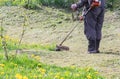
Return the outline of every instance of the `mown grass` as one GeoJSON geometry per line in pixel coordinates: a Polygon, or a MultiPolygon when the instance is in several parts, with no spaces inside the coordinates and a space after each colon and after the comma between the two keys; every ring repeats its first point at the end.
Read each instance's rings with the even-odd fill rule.
{"type": "Polygon", "coordinates": [[[18,55],[17,57],[13,55],[10,56],[8,61],[4,59],[2,54],[0,54],[0,79],[105,79],[104,77],[100,76],[99,72],[90,67],[83,68],[79,68],[74,66],[68,67],[56,67],[58,66],[44,64],[40,62],[40,57],[38,56],[32,55],[28,55],[30,56],[23,54],[25,55],[18,55]]]}

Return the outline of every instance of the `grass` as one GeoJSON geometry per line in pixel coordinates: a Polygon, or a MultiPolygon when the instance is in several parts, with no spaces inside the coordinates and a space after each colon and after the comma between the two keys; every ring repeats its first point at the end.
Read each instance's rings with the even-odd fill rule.
{"type": "MultiPolygon", "coordinates": [[[[25,43],[20,45],[19,49],[18,46],[18,39],[13,38],[9,36],[5,36],[5,38],[7,45],[8,50],[12,50],[21,49],[30,49],[41,50],[39,49],[43,50],[47,50],[52,51],[55,49],[55,44],[50,44],[52,45],[48,44],[45,45],[32,43],[33,44],[25,44],[25,43]]],[[[0,39],[0,50],[2,50],[1,37],[0,39]]]]}
{"type": "MultiPolygon", "coordinates": [[[[80,39],[78,43],[78,44],[82,44],[80,46],[82,47],[79,49],[77,49],[78,51],[75,50],[75,51],[71,53],[79,52],[78,55],[82,54],[82,56],[77,56],[75,55],[76,59],[77,57],[79,61],[80,60],[84,63],[78,62],[75,64],[78,65],[78,63],[80,67],[83,63],[84,64],[86,65],[86,62],[88,66],[89,64],[93,63],[91,64],[97,64],[96,68],[97,67],[99,67],[99,68],[103,73],[104,74],[109,74],[108,76],[111,76],[113,74],[116,74],[114,73],[119,71],[115,71],[115,69],[112,67],[109,68],[109,66],[108,64],[107,66],[108,68],[104,69],[102,69],[102,66],[100,69],[99,64],[100,63],[95,63],[96,60],[94,59],[99,57],[96,55],[92,58],[90,59],[88,58],[92,56],[85,56],[87,55],[83,53],[85,52],[81,52],[82,48],[84,51],[85,47],[83,43],[80,43],[80,39]],[[86,61],[81,59],[81,57],[87,58],[88,62],[89,60],[93,62],[90,63],[89,61],[88,64],[86,61]],[[106,71],[106,69],[110,70],[108,71],[106,71]],[[112,71],[109,69],[113,69],[112,71]],[[111,73],[112,72],[112,74],[110,74],[108,73],[111,73]]],[[[37,45],[33,44],[32,45],[31,47],[30,46],[26,44],[22,44],[21,48],[32,48],[32,49],[35,48],[33,49],[37,48],[35,49],[40,49],[41,44],[37,45]]],[[[102,54],[99,55],[100,61],[98,58],[98,62],[103,60],[103,61],[107,60],[103,58],[105,57],[111,59],[115,57],[116,59],[116,56],[111,57],[111,55],[107,56],[109,55],[105,56],[103,55],[105,54],[101,55],[102,54]]],[[[106,41],[107,42],[106,40],[105,43],[103,45],[105,46],[105,50],[109,50],[109,46],[112,46],[113,47],[111,43],[111,45],[107,45],[106,41]]],[[[75,44],[74,41],[77,43],[76,41],[78,41],[76,39],[72,42],[74,43],[70,42],[69,44],[73,45],[75,44]]],[[[114,40],[115,41],[114,44],[116,44],[114,47],[118,46],[119,48],[118,43],[118,42],[114,40]]],[[[75,56],[73,55],[75,54],[67,54],[69,55],[64,55],[67,56],[75,56]]],[[[73,61],[70,61],[71,62],[75,61],[75,62],[78,60],[75,60],[74,59],[74,57],[73,58],[73,59],[71,59],[69,60],[73,60],[73,61]]],[[[20,73],[21,74],[17,74],[19,77],[19,75],[25,76],[25,75],[20,73]]],[[[13,44],[8,45],[14,50],[15,48],[14,49],[11,45],[13,44]]],[[[54,59],[54,56],[53,59],[55,60],[58,59],[58,56],[56,56],[56,59],[54,59]]],[[[12,29],[15,27],[16,30],[17,27],[13,25],[11,26],[14,26],[12,29]]],[[[68,57],[65,57],[65,60],[68,60],[68,57]]],[[[110,33],[113,31],[110,32],[110,30],[108,30],[107,29],[107,33],[109,31],[110,33]]],[[[46,45],[48,46],[48,48],[46,48],[47,50],[49,47],[50,45],[46,45]]],[[[43,46],[45,46],[42,48],[44,49],[44,47],[46,47],[45,45],[42,45],[43,46]]],[[[16,47],[14,43],[13,46],[15,46],[16,47]]],[[[65,63],[66,65],[67,61],[66,64],[64,61],[63,64],[65,63]]],[[[43,9],[41,12],[42,14],[43,9]]],[[[59,25],[56,26],[59,27],[59,25]]],[[[110,26],[105,25],[108,26],[106,28],[110,26]]],[[[49,30],[49,29],[50,28],[46,29],[49,30]]],[[[84,39],[83,42],[85,42],[84,39]]],[[[76,48],[74,46],[72,47],[76,48]]],[[[52,56],[50,55],[49,55],[50,57],[52,56]]],[[[118,66],[116,69],[118,68],[119,70],[118,66]]],[[[17,75],[16,74],[14,75],[13,76],[17,75]]],[[[11,11],[13,10],[12,8],[11,11]]],[[[15,22],[18,23],[20,22],[15,22]]],[[[17,32],[13,33],[14,34],[17,32]]],[[[35,27],[37,27],[36,25],[35,27]]],[[[9,31],[8,33],[10,33],[9,31]]],[[[49,37],[51,37],[50,35],[49,37]]],[[[28,36],[27,38],[29,38],[28,36]]],[[[77,37],[73,37],[75,38],[77,37]]],[[[110,40],[109,42],[111,42],[110,40]]],[[[60,52],[59,54],[61,54],[60,52]]],[[[48,57],[47,55],[46,57],[48,57]]],[[[108,79],[110,79],[109,77],[108,79]]],[[[53,13],[54,15],[54,12],[53,13]]],[[[32,39],[31,40],[32,42],[32,39]]]]}
{"type": "Polygon", "coordinates": [[[22,44],[20,48],[23,49],[30,49],[41,50],[45,50],[54,51],[55,47],[55,44],[50,44],[52,45],[48,44],[44,45],[40,44],[22,44]]]}
{"type": "Polygon", "coordinates": [[[100,66],[107,67],[109,66],[110,67],[119,67],[120,65],[120,60],[118,59],[109,59],[111,60],[104,61],[104,63],[100,66]]]}
{"type": "Polygon", "coordinates": [[[19,55],[16,57],[13,55],[11,55],[9,61],[7,61],[3,59],[3,55],[1,53],[0,55],[0,79],[105,79],[104,77],[100,76],[99,72],[90,67],[83,68],[79,68],[74,66],[68,67],[59,67],[52,65],[47,65],[40,62],[39,63],[40,57],[38,56],[32,55],[28,55],[30,56],[23,54],[25,55],[19,55]]]}

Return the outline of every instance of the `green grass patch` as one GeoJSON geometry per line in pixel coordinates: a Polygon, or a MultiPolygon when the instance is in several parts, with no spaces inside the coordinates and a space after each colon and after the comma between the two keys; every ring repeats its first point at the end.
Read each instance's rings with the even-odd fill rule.
{"type": "MultiPolygon", "coordinates": [[[[45,45],[41,44],[35,44],[37,43],[29,44],[26,43],[25,45],[25,43],[20,45],[18,48],[18,44],[19,40],[8,36],[3,37],[5,38],[7,45],[7,49],[10,50],[23,49],[29,49],[42,50],[47,50],[51,51],[55,50],[56,45],[54,44],[43,44],[45,45]]],[[[0,37],[0,51],[3,50],[2,47],[2,41],[0,37]]]]}
{"type": "Polygon", "coordinates": [[[13,55],[12,54],[9,58],[9,61],[3,59],[3,55],[1,53],[0,56],[0,79],[105,79],[104,77],[100,76],[99,72],[90,67],[84,68],[79,68],[74,66],[68,67],[59,67],[52,65],[47,65],[40,62],[37,60],[40,60],[40,57],[39,56],[31,55],[27,56],[29,55],[19,55],[16,57],[13,55]]]}
{"type": "Polygon", "coordinates": [[[30,49],[41,50],[45,50],[54,51],[56,46],[55,44],[44,44],[46,45],[40,44],[22,44],[20,47],[20,49],[30,49]]]}

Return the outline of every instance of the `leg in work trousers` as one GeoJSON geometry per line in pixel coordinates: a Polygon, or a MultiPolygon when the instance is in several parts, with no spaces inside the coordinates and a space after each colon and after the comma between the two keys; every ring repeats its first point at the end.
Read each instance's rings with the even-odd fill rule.
{"type": "Polygon", "coordinates": [[[98,51],[99,49],[100,42],[102,35],[102,29],[104,18],[104,8],[98,7],[93,9],[86,15],[84,22],[84,27],[85,25],[84,30],[84,32],[88,40],[88,44],[89,42],[88,46],[88,50],[89,52],[92,51],[98,51]]]}

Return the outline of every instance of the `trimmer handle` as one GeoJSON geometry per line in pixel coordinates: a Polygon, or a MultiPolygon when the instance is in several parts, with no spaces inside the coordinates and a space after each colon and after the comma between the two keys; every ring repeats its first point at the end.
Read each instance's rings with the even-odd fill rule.
{"type": "Polygon", "coordinates": [[[88,13],[92,8],[91,6],[87,11],[80,16],[79,17],[80,13],[79,15],[79,10],[77,9],[76,11],[72,12],[72,20],[74,21],[78,20],[82,21],[88,13]]]}

